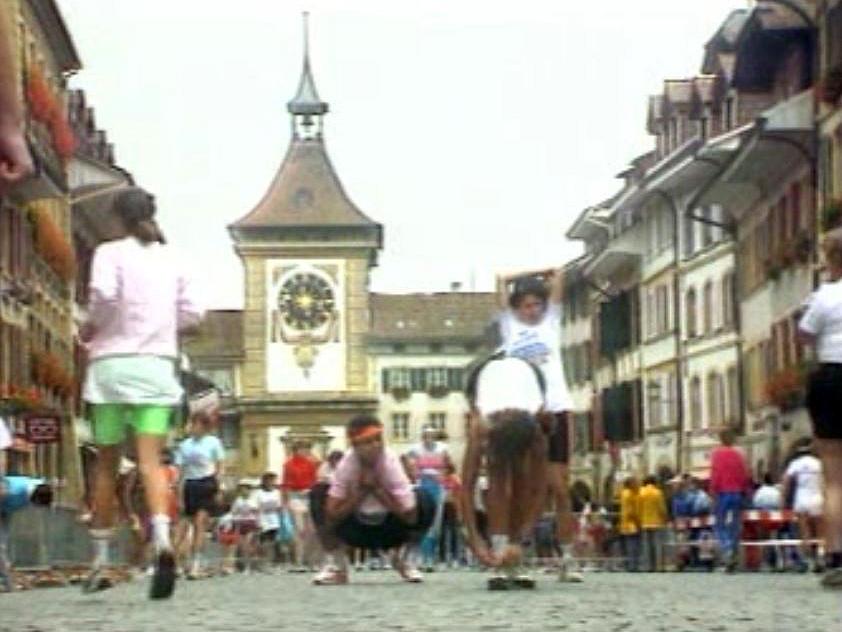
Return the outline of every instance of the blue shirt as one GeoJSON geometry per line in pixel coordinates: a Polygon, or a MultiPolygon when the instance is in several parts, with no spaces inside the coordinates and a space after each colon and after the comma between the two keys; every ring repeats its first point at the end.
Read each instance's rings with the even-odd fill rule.
{"type": "Polygon", "coordinates": [[[44,483],[44,479],[39,479],[22,476],[7,476],[2,479],[4,489],[0,498],[0,513],[10,514],[23,508],[29,505],[32,492],[37,486],[44,483]]]}
{"type": "Polygon", "coordinates": [[[224,449],[219,439],[213,435],[205,435],[199,438],[190,437],[182,441],[175,455],[175,462],[182,470],[184,479],[195,480],[209,477],[215,475],[216,463],[224,459],[224,449]]]}

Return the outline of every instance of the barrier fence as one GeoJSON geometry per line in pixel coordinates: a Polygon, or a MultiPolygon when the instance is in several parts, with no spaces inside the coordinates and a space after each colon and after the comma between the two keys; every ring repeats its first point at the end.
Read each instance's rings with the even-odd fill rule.
{"type": "MultiPolygon", "coordinates": [[[[77,509],[61,507],[45,508],[30,507],[15,513],[10,526],[9,555],[14,567],[22,570],[75,567],[86,567],[90,560],[92,551],[87,525],[80,521],[77,509]]],[[[779,561],[787,548],[791,550],[804,544],[822,544],[818,540],[805,541],[790,534],[774,537],[795,523],[796,517],[791,511],[766,511],[751,510],[742,512],[741,563],[744,568],[753,569],[759,567],[764,549],[777,551],[779,561]]],[[[578,562],[586,569],[620,570],[626,566],[629,557],[623,552],[619,535],[614,527],[617,515],[593,513],[588,517],[577,516],[576,550],[578,562]]],[[[669,569],[680,568],[680,557],[693,548],[716,547],[715,543],[692,541],[691,536],[715,529],[715,517],[707,516],[675,519],[662,533],[661,545],[663,565],[669,569]]],[[[122,526],[117,533],[111,558],[118,564],[127,564],[132,557],[133,538],[128,526],[122,526]]],[[[226,555],[221,544],[210,539],[204,557],[212,566],[221,564],[226,555]]],[[[534,541],[529,554],[529,562],[535,566],[555,564],[555,558],[541,555],[534,541]]]]}

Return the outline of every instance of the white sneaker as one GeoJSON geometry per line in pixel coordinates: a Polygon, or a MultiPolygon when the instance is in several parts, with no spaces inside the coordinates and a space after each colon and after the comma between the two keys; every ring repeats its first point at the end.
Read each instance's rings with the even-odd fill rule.
{"type": "Polygon", "coordinates": [[[584,575],[578,570],[573,568],[572,560],[568,559],[569,560],[562,560],[559,570],[559,581],[565,583],[582,583],[584,580],[584,575]]]}

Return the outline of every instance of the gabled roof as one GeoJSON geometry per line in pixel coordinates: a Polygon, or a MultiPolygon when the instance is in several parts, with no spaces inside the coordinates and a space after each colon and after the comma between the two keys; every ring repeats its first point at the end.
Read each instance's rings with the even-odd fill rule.
{"type": "Polygon", "coordinates": [[[34,15],[39,22],[44,32],[51,50],[55,57],[58,68],[63,72],[72,72],[80,70],[82,65],[74,43],[61,13],[55,0],[28,0],[34,15]]]}
{"type": "Polygon", "coordinates": [[[319,139],[299,140],[293,140],[280,168],[264,197],[252,211],[232,224],[230,228],[260,228],[302,226],[308,227],[323,226],[378,226],[378,224],[364,214],[348,197],[332,165],[323,142],[319,139]]]}
{"type": "Polygon", "coordinates": [[[724,52],[733,52],[742,29],[751,12],[745,9],[739,9],[731,12],[713,36],[705,46],[705,55],[703,60],[701,73],[706,74],[716,74],[718,55],[724,52]]]}
{"type": "Polygon", "coordinates": [[[198,333],[185,339],[182,345],[184,351],[191,359],[218,360],[229,360],[241,358],[244,354],[243,319],[243,312],[239,310],[215,310],[207,312],[205,318],[199,328],[198,333]]]}
{"type": "Polygon", "coordinates": [[[453,340],[480,342],[484,340],[489,323],[499,309],[496,295],[492,293],[449,292],[430,294],[371,294],[371,321],[370,340],[376,342],[433,342],[453,340]]]}

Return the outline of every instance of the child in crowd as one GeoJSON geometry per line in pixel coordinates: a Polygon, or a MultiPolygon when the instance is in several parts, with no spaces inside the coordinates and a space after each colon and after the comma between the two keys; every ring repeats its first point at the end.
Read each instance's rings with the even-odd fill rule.
{"type": "Polygon", "coordinates": [[[0,476],[0,589],[10,592],[14,589],[14,584],[8,552],[8,546],[12,515],[30,505],[46,507],[52,505],[53,495],[52,488],[41,479],[19,476],[0,476]]]}

